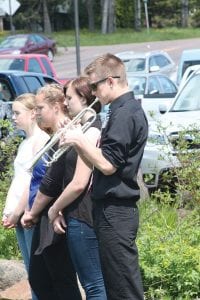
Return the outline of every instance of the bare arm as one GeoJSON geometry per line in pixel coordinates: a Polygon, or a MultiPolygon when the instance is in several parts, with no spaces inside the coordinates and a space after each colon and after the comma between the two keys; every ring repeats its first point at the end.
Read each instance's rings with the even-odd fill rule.
{"type": "MultiPolygon", "coordinates": [[[[66,187],[62,193],[58,198],[49,211],[49,217],[51,222],[53,221],[60,211],[67,206],[77,199],[85,189],[87,185],[91,175],[91,168],[88,167],[85,163],[80,156],[78,156],[76,166],[75,172],[72,180],[71,181],[66,187]]],[[[85,134],[92,145],[96,145],[97,140],[99,136],[99,131],[97,131],[87,130],[89,131],[85,134]]]]}
{"type": "Polygon", "coordinates": [[[83,134],[80,128],[74,128],[76,129],[68,130],[66,133],[63,137],[61,141],[61,145],[68,144],[74,145],[76,149],[81,157],[86,159],[94,166],[98,169],[105,175],[111,175],[116,172],[116,168],[103,156],[101,149],[96,147],[96,145],[92,144],[85,134],[83,134]]]}

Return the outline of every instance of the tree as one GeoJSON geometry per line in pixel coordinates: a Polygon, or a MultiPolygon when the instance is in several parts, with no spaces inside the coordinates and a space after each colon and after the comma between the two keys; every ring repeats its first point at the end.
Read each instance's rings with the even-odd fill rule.
{"type": "Polygon", "coordinates": [[[52,33],[51,24],[50,20],[49,13],[47,5],[47,1],[49,0],[43,0],[43,10],[44,26],[44,33],[46,34],[50,34],[52,33]]]}
{"type": "Polygon", "coordinates": [[[85,3],[86,1],[86,6],[88,14],[88,27],[90,31],[94,31],[95,27],[94,20],[94,0],[86,0],[85,3]]]}
{"type": "Polygon", "coordinates": [[[103,34],[110,33],[114,32],[115,28],[115,0],[103,0],[102,7],[102,32],[103,34]]]}
{"type": "Polygon", "coordinates": [[[189,6],[189,1],[187,0],[181,0],[181,26],[184,27],[188,27],[188,23],[189,9],[188,4],[189,6]]]}
{"type": "Polygon", "coordinates": [[[136,31],[140,31],[141,29],[141,2],[140,0],[136,0],[134,1],[135,13],[135,29],[136,31]]]}

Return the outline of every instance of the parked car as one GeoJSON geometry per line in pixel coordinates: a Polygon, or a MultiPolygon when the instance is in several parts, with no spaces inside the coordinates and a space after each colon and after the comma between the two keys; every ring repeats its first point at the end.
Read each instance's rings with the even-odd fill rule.
{"type": "Polygon", "coordinates": [[[200,65],[193,65],[189,67],[185,70],[185,71],[183,75],[179,85],[178,88],[181,89],[182,87],[194,71],[200,68],[200,65]]]}
{"type": "Polygon", "coordinates": [[[49,57],[50,61],[52,61],[54,56],[55,55],[57,50],[56,43],[54,40],[47,37],[43,35],[31,33],[32,34],[17,34],[6,37],[0,44],[0,54],[13,54],[34,53],[38,53],[47,55],[49,57]]]}
{"type": "Polygon", "coordinates": [[[164,105],[170,106],[177,92],[177,87],[173,81],[168,78],[170,77],[157,73],[146,73],[138,74],[129,72],[127,75],[128,82],[130,90],[133,90],[136,99],[140,100],[148,119],[152,118],[150,117],[156,118],[159,113],[159,105],[166,104],[164,105]]]}
{"type": "Polygon", "coordinates": [[[199,95],[200,77],[200,69],[194,71],[183,87],[177,94],[174,101],[169,109],[161,108],[164,115],[160,116],[158,122],[149,122],[149,136],[147,144],[144,151],[144,154],[141,165],[144,180],[148,188],[158,188],[163,179],[163,174],[164,174],[175,167],[180,167],[180,162],[177,155],[178,153],[177,145],[180,133],[183,133],[188,146],[188,151],[195,151],[200,148],[200,144],[199,139],[196,140],[194,132],[200,132],[200,99],[199,95]]]}
{"type": "Polygon", "coordinates": [[[47,75],[39,73],[35,73],[20,71],[0,71],[0,119],[10,119],[11,115],[11,106],[15,98],[20,95],[27,92],[34,93],[42,86],[49,83],[57,83],[59,82],[55,79],[47,75]]]}
{"type": "Polygon", "coordinates": [[[19,70],[23,71],[32,72],[42,73],[52,77],[59,81],[59,82],[63,84],[69,79],[65,78],[60,78],[60,80],[57,76],[56,71],[53,65],[47,56],[43,54],[7,54],[1,55],[0,53],[0,71],[3,70],[19,70]]]}
{"type": "Polygon", "coordinates": [[[128,51],[130,52],[121,52],[116,54],[125,64],[127,73],[130,72],[140,72],[144,73],[159,72],[169,76],[171,79],[175,79],[176,70],[176,66],[174,61],[172,59],[167,52],[163,51],[159,51],[139,52],[132,52],[128,51]]]}
{"type": "Polygon", "coordinates": [[[179,60],[177,72],[177,76],[176,81],[177,85],[179,85],[184,74],[187,68],[191,66],[200,64],[200,49],[187,49],[183,51],[182,52],[182,53],[179,60]]]}

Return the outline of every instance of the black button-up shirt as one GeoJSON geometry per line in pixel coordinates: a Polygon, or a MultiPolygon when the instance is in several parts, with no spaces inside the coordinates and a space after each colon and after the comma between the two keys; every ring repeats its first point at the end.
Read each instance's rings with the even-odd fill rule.
{"type": "Polygon", "coordinates": [[[110,199],[128,199],[139,200],[140,192],[137,182],[137,175],[147,138],[148,134],[148,125],[146,117],[140,103],[134,99],[134,96],[132,92],[127,92],[127,93],[114,100],[110,106],[110,116],[106,126],[103,128],[100,143],[100,147],[104,156],[117,170],[114,174],[107,176],[97,169],[95,167],[94,172],[92,194],[93,200],[110,199]]]}

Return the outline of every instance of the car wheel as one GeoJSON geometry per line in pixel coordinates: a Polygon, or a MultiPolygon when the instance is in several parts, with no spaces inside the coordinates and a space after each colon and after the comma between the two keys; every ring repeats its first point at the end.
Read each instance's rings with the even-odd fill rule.
{"type": "Polygon", "coordinates": [[[47,53],[49,60],[50,58],[51,63],[53,61],[54,55],[51,49],[49,49],[48,51],[48,55],[47,53]]]}

